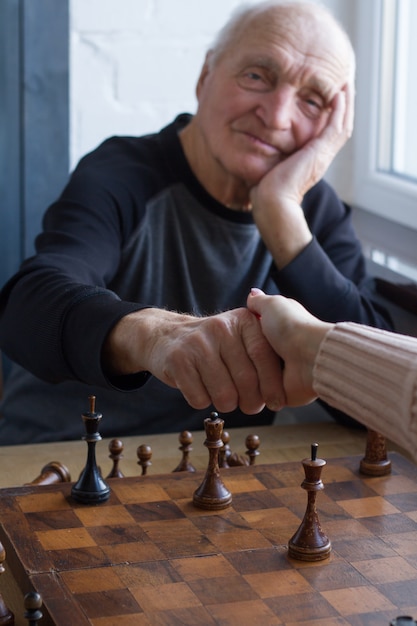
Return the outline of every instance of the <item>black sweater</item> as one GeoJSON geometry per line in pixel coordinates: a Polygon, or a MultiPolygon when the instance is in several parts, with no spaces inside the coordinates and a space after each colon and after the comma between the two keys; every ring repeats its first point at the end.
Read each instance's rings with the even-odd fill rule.
{"type": "MultiPolygon", "coordinates": [[[[184,156],[177,133],[190,119],[184,114],[158,134],[140,138],[114,136],[80,161],[59,199],[45,213],[42,232],[36,240],[36,255],[24,262],[19,272],[3,287],[0,299],[0,347],[18,365],[9,378],[0,411],[5,418],[0,425],[0,444],[79,437],[82,430],[77,416],[86,408],[87,394],[96,393],[98,408],[103,413],[102,432],[110,436],[202,428],[202,417],[209,413],[192,410],[178,392],[143,374],[109,381],[101,368],[100,353],[108,332],[121,317],[140,308],[152,306],[204,315],[245,305],[248,292],[254,286],[295,298],[316,316],[329,321],[349,320],[389,329],[389,323],[369,298],[362,250],[351,226],[350,211],[323,180],[304,196],[303,208],[314,239],[287,267],[278,271],[263,243],[250,213],[233,212],[214,200],[196,180],[184,156]]],[[[261,423],[259,417],[239,416],[230,424],[261,423]]]]}

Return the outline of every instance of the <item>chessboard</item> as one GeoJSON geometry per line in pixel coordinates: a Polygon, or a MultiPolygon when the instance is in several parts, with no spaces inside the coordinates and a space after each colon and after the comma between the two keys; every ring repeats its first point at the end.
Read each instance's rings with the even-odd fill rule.
{"type": "Polygon", "coordinates": [[[321,476],[325,488],[317,493],[316,505],[321,525],[331,541],[330,555],[324,560],[309,562],[289,557],[288,542],[301,523],[306,510],[307,493],[300,486],[304,478],[302,462],[222,468],[221,477],[232,495],[232,504],[221,510],[204,510],[193,505],[193,494],[204,478],[204,471],[186,472],[109,479],[110,495],[107,501],[94,505],[77,503],[71,496],[72,482],[43,486],[33,484],[0,490],[0,538],[6,553],[4,567],[11,571],[23,594],[36,590],[43,600],[41,625],[74,626],[210,625],[363,626],[387,626],[400,615],[417,616],[417,467],[396,453],[390,454],[391,473],[380,476],[365,476],[359,472],[361,456],[327,460],[321,476]]]}

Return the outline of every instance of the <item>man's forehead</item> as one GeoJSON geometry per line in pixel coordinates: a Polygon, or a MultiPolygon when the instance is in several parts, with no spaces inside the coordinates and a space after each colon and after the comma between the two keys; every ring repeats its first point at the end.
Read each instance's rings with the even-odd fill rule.
{"type": "Polygon", "coordinates": [[[249,58],[257,55],[264,58],[264,65],[272,70],[283,71],[285,63],[293,63],[299,67],[310,68],[317,86],[327,90],[333,88],[335,83],[345,82],[350,72],[353,59],[347,38],[341,37],[342,31],[333,18],[325,14],[324,19],[320,11],[317,16],[310,11],[306,14],[291,10],[277,7],[245,22],[229,42],[227,56],[238,57],[245,63],[254,61],[249,58]]]}

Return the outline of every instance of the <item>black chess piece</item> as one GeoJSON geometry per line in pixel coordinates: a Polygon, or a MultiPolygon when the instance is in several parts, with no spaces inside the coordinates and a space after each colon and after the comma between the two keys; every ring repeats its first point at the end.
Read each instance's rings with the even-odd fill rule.
{"type": "Polygon", "coordinates": [[[322,468],[326,465],[326,461],[317,458],[317,452],[318,444],[314,443],[311,447],[311,459],[304,459],[302,462],[305,474],[305,478],[300,487],[308,491],[308,502],[306,511],[302,522],[297,531],[289,541],[288,546],[288,552],[290,557],[300,560],[307,561],[317,561],[325,559],[330,555],[331,547],[331,543],[321,527],[316,508],[316,500],[317,492],[325,488],[324,487],[321,477],[322,468]]]}
{"type": "Polygon", "coordinates": [[[141,444],[137,449],[138,465],[140,465],[142,469],[141,474],[143,476],[147,475],[148,466],[149,468],[152,464],[151,460],[152,456],[152,447],[146,444],[141,444]]]}
{"type": "Polygon", "coordinates": [[[81,415],[83,419],[86,432],[82,439],[87,442],[88,450],[86,466],[82,472],[78,481],[72,488],[71,493],[73,499],[83,504],[92,504],[101,503],[109,499],[110,493],[110,487],[103,479],[96,463],[95,447],[97,442],[101,440],[101,436],[98,431],[98,427],[103,415],[99,413],[95,412],[95,396],[89,396],[90,411],[81,415]]]}
{"type": "Polygon", "coordinates": [[[28,626],[38,626],[38,621],[44,616],[41,610],[42,604],[42,600],[40,594],[33,591],[26,594],[24,598],[24,603],[25,611],[24,616],[28,621],[28,626]]]}
{"type": "Polygon", "coordinates": [[[204,445],[209,449],[209,461],[207,470],[203,481],[200,486],[193,494],[193,502],[197,507],[210,510],[218,510],[223,509],[230,505],[232,498],[231,494],[224,484],[220,475],[219,464],[219,449],[224,445],[221,437],[223,428],[224,422],[216,412],[212,412],[209,418],[204,419],[204,425],[206,433],[206,438],[204,445]]]}
{"type": "Polygon", "coordinates": [[[123,442],[119,439],[112,439],[109,444],[108,447],[110,453],[109,458],[113,461],[113,465],[111,470],[107,477],[108,478],[123,478],[124,476],[123,472],[120,470],[119,465],[120,460],[123,458],[123,453],[124,447],[123,442]]]}
{"type": "Polygon", "coordinates": [[[373,430],[369,429],[367,431],[367,437],[365,455],[360,462],[360,472],[366,475],[375,476],[383,476],[391,473],[391,462],[388,456],[386,444],[386,438],[381,434],[373,430]]]}
{"type": "Polygon", "coordinates": [[[177,467],[172,472],[196,472],[195,468],[190,461],[189,458],[190,453],[192,450],[193,437],[190,431],[185,430],[180,433],[179,438],[180,445],[179,450],[182,451],[182,457],[177,467]]]}

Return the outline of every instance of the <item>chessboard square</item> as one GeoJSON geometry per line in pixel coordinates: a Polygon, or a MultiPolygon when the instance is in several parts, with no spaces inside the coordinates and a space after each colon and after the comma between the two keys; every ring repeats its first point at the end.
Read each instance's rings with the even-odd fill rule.
{"type": "Polygon", "coordinates": [[[231,492],[233,494],[261,491],[266,489],[264,485],[257,479],[257,477],[251,474],[246,475],[242,474],[235,474],[232,467],[230,470],[223,470],[221,476],[226,486],[231,492]]]}
{"type": "MultiPolygon", "coordinates": [[[[280,526],[289,527],[294,526],[295,530],[299,526],[301,519],[294,514],[285,507],[273,509],[263,509],[255,511],[249,511],[241,512],[241,516],[245,519],[252,528],[265,529],[280,526]]],[[[306,503],[303,508],[306,509],[306,503]]]]}
{"type": "Polygon", "coordinates": [[[350,562],[363,559],[377,559],[385,557],[395,556],[396,552],[384,541],[381,538],[372,536],[367,538],[337,542],[337,552],[341,557],[350,561],[350,562]]]}
{"type": "Polygon", "coordinates": [[[242,626],[246,624],[269,626],[278,626],[284,624],[282,620],[275,616],[271,609],[265,605],[263,601],[260,600],[242,601],[238,604],[234,603],[213,604],[206,608],[216,621],[216,624],[220,624],[223,626],[242,626]]]}
{"type": "Polygon", "coordinates": [[[129,523],[131,524],[122,524],[108,525],[89,527],[89,534],[93,537],[97,544],[102,547],[107,545],[139,543],[149,542],[147,535],[143,529],[136,524],[129,523]]]}
{"type": "Polygon", "coordinates": [[[150,586],[155,587],[171,583],[182,582],[182,579],[170,561],[163,560],[161,561],[146,562],[134,564],[127,564],[115,567],[118,576],[125,586],[129,588],[144,586],[150,586]]]}
{"type": "Polygon", "coordinates": [[[196,559],[185,558],[173,560],[172,565],[179,574],[182,580],[187,582],[214,577],[218,578],[230,576],[236,576],[237,572],[225,557],[221,555],[206,555],[196,559]]]}
{"type": "Polygon", "coordinates": [[[74,570],[63,572],[61,574],[62,579],[70,591],[74,594],[84,594],[88,589],[88,593],[111,591],[117,589],[123,589],[125,586],[117,574],[116,570],[111,567],[103,567],[92,570],[82,569],[84,570],[74,570]]]}
{"type": "Polygon", "coordinates": [[[304,621],[307,615],[312,620],[319,620],[338,616],[336,610],[319,594],[311,592],[312,593],[294,594],[282,595],[264,599],[264,603],[287,625],[290,621],[296,624],[299,620],[304,626],[304,621]]]}
{"type": "Polygon", "coordinates": [[[119,615],[123,616],[131,614],[139,614],[143,612],[141,608],[129,590],[125,589],[112,589],[101,592],[77,594],[75,597],[88,618],[100,617],[104,614],[109,617],[119,615]]]}
{"type": "Polygon", "coordinates": [[[234,512],[234,510],[229,508],[211,515],[207,515],[205,511],[197,517],[193,519],[193,523],[202,533],[206,534],[210,533],[221,534],[238,530],[249,530],[250,526],[243,518],[241,514],[234,512]]]}
{"type": "Polygon", "coordinates": [[[82,527],[77,528],[71,528],[47,531],[39,531],[35,533],[36,536],[39,540],[44,550],[59,550],[92,547],[96,545],[94,540],[86,529],[82,527]]]}
{"type": "Polygon", "coordinates": [[[48,492],[43,490],[42,487],[38,487],[39,492],[16,497],[16,501],[23,513],[26,513],[40,511],[55,511],[67,509],[72,509],[71,505],[61,491],[48,492]]]}
{"type": "Polygon", "coordinates": [[[151,585],[142,585],[131,588],[131,592],[144,611],[148,612],[163,611],[175,609],[183,609],[201,606],[202,604],[198,598],[185,582],[179,582],[155,586],[151,585]]]}
{"type": "Polygon", "coordinates": [[[382,537],[383,541],[391,547],[397,553],[405,558],[410,557],[414,560],[417,553],[417,531],[408,532],[388,535],[382,537]]]}
{"type": "Polygon", "coordinates": [[[211,553],[216,551],[214,545],[210,542],[209,538],[205,536],[194,526],[190,520],[184,519],[178,520],[170,520],[159,522],[144,523],[142,526],[147,533],[150,540],[169,558],[204,554],[211,553]]]}
{"type": "Polygon", "coordinates": [[[102,550],[112,564],[123,563],[128,562],[134,564],[134,563],[147,562],[157,560],[163,560],[165,556],[158,547],[149,541],[143,542],[136,541],[138,542],[123,543],[110,545],[103,545],[102,550]]]}
{"type": "Polygon", "coordinates": [[[123,505],[117,505],[113,506],[89,507],[75,509],[76,514],[85,527],[90,527],[106,525],[107,526],[127,524],[133,524],[135,521],[123,505]]]}
{"type": "Polygon", "coordinates": [[[322,595],[341,615],[346,616],[364,613],[369,613],[390,610],[395,610],[396,607],[379,591],[375,587],[369,586],[363,587],[356,587],[325,591],[321,592],[322,595]]]}
{"type": "Polygon", "coordinates": [[[266,490],[261,490],[253,493],[249,492],[237,493],[233,493],[233,509],[238,512],[245,511],[258,511],[264,509],[275,509],[283,506],[283,502],[274,494],[266,490]]]}
{"type": "Polygon", "coordinates": [[[369,614],[364,614],[349,616],[349,620],[346,622],[351,626],[381,626],[390,625],[394,616],[403,615],[409,615],[411,614],[405,611],[401,611],[396,610],[394,614],[392,611],[382,611],[377,613],[369,614]]]}
{"type": "Polygon", "coordinates": [[[398,607],[410,605],[411,602],[415,603],[417,596],[417,579],[411,580],[402,580],[397,582],[382,584],[377,587],[385,597],[398,607]]]}
{"type": "Polygon", "coordinates": [[[411,493],[404,493],[394,494],[386,497],[387,500],[392,504],[399,510],[403,512],[417,512],[417,498],[415,492],[411,493]]]}
{"type": "Polygon", "coordinates": [[[259,599],[254,589],[249,585],[245,579],[239,576],[226,576],[226,577],[202,579],[189,582],[190,587],[205,607],[213,604],[219,604],[235,602],[259,599]]]}
{"type": "Polygon", "coordinates": [[[331,499],[337,502],[347,500],[358,500],[363,498],[374,497],[379,494],[372,489],[372,483],[368,483],[365,481],[360,480],[356,479],[351,481],[330,483],[326,481],[325,486],[325,492],[331,499]]]}
{"type": "Polygon", "coordinates": [[[384,558],[352,562],[352,565],[368,579],[373,584],[378,584],[406,580],[417,579],[417,569],[410,564],[402,557],[392,557],[388,558],[384,558]]]}
{"type": "Polygon", "coordinates": [[[375,477],[363,480],[364,482],[371,486],[374,491],[382,496],[385,496],[404,493],[417,493],[417,483],[415,479],[414,480],[403,475],[390,474],[389,476],[375,477]]]}
{"type": "Polygon", "coordinates": [[[372,534],[381,536],[385,534],[409,532],[412,531],[417,530],[417,524],[412,520],[406,516],[399,514],[393,514],[384,516],[384,515],[362,519],[361,521],[372,533],[372,534]]]}
{"type": "Polygon", "coordinates": [[[206,536],[209,541],[219,550],[223,553],[234,552],[239,549],[244,550],[252,550],[266,548],[270,548],[272,544],[257,530],[246,529],[235,529],[221,534],[208,532],[206,536]]]}
{"type": "Polygon", "coordinates": [[[206,608],[202,606],[195,607],[189,607],[182,609],[180,608],[163,611],[155,612],[149,615],[149,621],[147,622],[147,626],[206,626],[214,625],[214,622],[211,617],[206,608]]]}
{"type": "Polygon", "coordinates": [[[313,591],[312,587],[304,577],[296,570],[286,570],[284,571],[277,571],[254,574],[249,574],[244,576],[252,588],[261,598],[276,597],[309,593],[313,591]]]}
{"type": "Polygon", "coordinates": [[[283,488],[285,489],[294,491],[294,487],[300,487],[301,483],[304,479],[304,475],[301,463],[300,464],[295,471],[294,468],[288,469],[285,465],[278,468],[273,471],[268,471],[268,468],[261,465],[256,469],[256,476],[259,481],[264,487],[272,492],[283,488]]]}
{"type": "Polygon", "coordinates": [[[111,560],[106,556],[100,547],[95,546],[93,547],[87,547],[49,551],[48,555],[51,569],[58,571],[67,571],[74,569],[101,567],[113,564],[111,560]]]}
{"type": "Polygon", "coordinates": [[[292,569],[287,557],[287,549],[282,547],[278,548],[274,548],[269,549],[242,551],[238,551],[225,555],[229,562],[233,565],[234,569],[242,575],[253,574],[261,572],[265,572],[282,571],[292,569]]]}
{"type": "Polygon", "coordinates": [[[55,511],[39,511],[26,514],[26,519],[31,530],[36,531],[58,529],[76,527],[81,527],[82,524],[74,511],[66,509],[55,511]]]}
{"type": "Polygon", "coordinates": [[[183,512],[175,502],[167,501],[156,501],[154,502],[135,504],[129,504],[125,507],[134,520],[139,523],[157,521],[178,519],[186,517],[183,512]]]}
{"type": "Polygon", "coordinates": [[[342,500],[344,501],[338,500],[338,504],[354,518],[365,518],[376,516],[390,515],[395,513],[399,513],[398,509],[391,504],[385,499],[378,496],[366,497],[358,499],[342,500]]]}
{"type": "Polygon", "coordinates": [[[358,520],[350,518],[344,520],[326,521],[326,525],[325,530],[327,535],[331,540],[333,547],[335,547],[338,540],[345,541],[347,536],[351,539],[361,539],[372,536],[372,533],[358,520]]]}
{"type": "Polygon", "coordinates": [[[328,561],[324,564],[318,563],[316,567],[310,567],[299,570],[301,574],[305,577],[312,587],[318,591],[333,590],[348,587],[354,587],[368,584],[366,578],[349,563],[341,560],[330,563],[328,561]]]}
{"type": "Polygon", "coordinates": [[[146,482],[146,477],[143,481],[137,482],[133,482],[129,481],[125,482],[122,480],[113,481],[111,487],[113,492],[123,504],[156,502],[170,499],[164,488],[163,488],[157,483],[146,482]]]}

